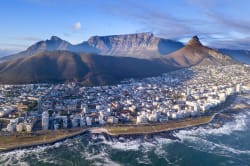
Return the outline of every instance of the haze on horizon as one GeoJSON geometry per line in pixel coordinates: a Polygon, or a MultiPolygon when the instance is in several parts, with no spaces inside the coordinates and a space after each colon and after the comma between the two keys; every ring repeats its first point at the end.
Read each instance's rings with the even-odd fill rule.
{"type": "Polygon", "coordinates": [[[103,36],[107,35],[126,34],[149,31],[160,37],[168,38],[185,42],[193,35],[198,35],[202,41],[204,43],[211,47],[241,49],[250,49],[250,22],[248,18],[250,12],[248,8],[250,5],[250,1],[244,0],[234,1],[236,0],[184,0],[168,2],[164,0],[150,1],[139,0],[135,1],[131,0],[109,0],[105,1],[95,0],[88,0],[84,1],[78,0],[15,0],[9,1],[5,0],[1,2],[0,13],[1,24],[0,39],[0,56],[5,55],[23,50],[32,44],[38,41],[47,39],[54,35],[66,40],[74,44],[87,40],[91,36],[96,35],[103,36]]]}

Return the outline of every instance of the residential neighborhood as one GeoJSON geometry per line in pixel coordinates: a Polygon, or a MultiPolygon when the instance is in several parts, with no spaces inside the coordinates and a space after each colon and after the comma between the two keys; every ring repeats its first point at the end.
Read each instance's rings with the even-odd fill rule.
{"type": "Polygon", "coordinates": [[[96,127],[105,125],[126,124],[140,125],[154,123],[166,123],[169,121],[185,120],[185,118],[195,118],[209,113],[209,111],[219,106],[225,102],[229,96],[235,95],[250,90],[250,77],[249,79],[250,70],[249,66],[243,65],[230,65],[226,66],[198,66],[167,73],[157,77],[152,77],[139,80],[132,79],[126,80],[117,85],[86,87],[76,82],[72,82],[61,84],[43,84],[21,85],[1,85],[0,104],[1,102],[0,113],[1,120],[8,120],[7,126],[2,128],[2,132],[30,132],[34,130],[53,130],[71,128],[75,128],[96,127]]]}

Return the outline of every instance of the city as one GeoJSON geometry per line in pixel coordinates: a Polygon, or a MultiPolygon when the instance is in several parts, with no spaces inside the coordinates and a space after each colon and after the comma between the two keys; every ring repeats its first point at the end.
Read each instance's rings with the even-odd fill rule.
{"type": "Polygon", "coordinates": [[[250,166],[250,21],[250,1],[242,0],[181,0],[175,1],[157,0],[153,1],[137,0],[14,0],[1,2],[0,11],[1,24],[0,33],[0,166],[141,166],[167,166],[172,165],[189,166],[250,166]]]}
{"type": "Polygon", "coordinates": [[[126,125],[133,124],[140,125],[149,124],[166,123],[185,119],[186,118],[195,118],[209,114],[211,109],[215,108],[225,102],[229,96],[245,92],[250,90],[250,77],[249,79],[250,69],[248,65],[229,65],[225,66],[197,66],[168,73],[162,75],[157,77],[151,77],[139,80],[131,79],[126,80],[117,85],[88,87],[82,86],[76,82],[72,82],[61,84],[42,84],[20,85],[1,85],[1,92],[0,96],[1,108],[0,114],[1,118],[1,134],[5,135],[9,133],[22,132],[31,132],[39,130],[53,130],[73,128],[102,127],[100,126],[122,124],[126,125]]]}

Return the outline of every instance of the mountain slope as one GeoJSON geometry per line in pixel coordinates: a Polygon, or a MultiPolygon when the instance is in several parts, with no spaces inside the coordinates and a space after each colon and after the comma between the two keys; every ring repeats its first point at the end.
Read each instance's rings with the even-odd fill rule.
{"type": "Polygon", "coordinates": [[[182,48],[175,52],[168,55],[155,58],[144,59],[128,57],[106,56],[102,56],[95,54],[78,53],[66,51],[54,51],[38,53],[33,55],[0,63],[0,83],[13,84],[37,83],[46,82],[60,82],[76,80],[80,81],[88,85],[100,85],[116,83],[127,78],[138,78],[156,76],[177,69],[199,65],[227,65],[236,63],[233,59],[210,48],[203,46],[200,42],[197,36],[195,36],[182,48]]]}
{"type": "Polygon", "coordinates": [[[199,40],[198,36],[194,36],[184,47],[177,51],[165,56],[165,59],[169,60],[170,62],[176,66],[181,67],[189,67],[195,65],[225,65],[235,63],[231,58],[212,49],[202,45],[199,40]]]}
{"type": "Polygon", "coordinates": [[[0,83],[15,84],[33,83],[46,82],[63,82],[69,80],[78,80],[83,82],[89,85],[96,85],[109,84],[117,82],[122,80],[122,79],[134,77],[138,78],[150,76],[155,76],[160,74],[166,72],[176,69],[176,67],[169,66],[167,63],[156,60],[149,60],[132,58],[122,57],[103,56],[87,54],[80,54],[64,51],[55,51],[51,52],[38,53],[32,56],[8,62],[0,63],[0,83]]]}
{"type": "Polygon", "coordinates": [[[63,50],[71,50],[73,47],[73,45],[66,41],[59,38],[55,36],[53,36],[49,39],[44,41],[40,41],[32,45],[25,50],[19,53],[8,56],[1,58],[1,61],[10,60],[17,59],[15,58],[27,57],[32,55],[38,53],[46,51],[63,50]]]}
{"type": "Polygon", "coordinates": [[[249,64],[250,64],[250,51],[246,50],[238,50],[222,49],[218,49],[218,51],[224,54],[228,55],[232,58],[242,63],[249,64]]]}
{"type": "Polygon", "coordinates": [[[87,72],[87,67],[81,60],[78,55],[72,53],[62,52],[55,53],[51,52],[49,53],[39,53],[34,56],[23,58],[16,60],[8,62],[2,63],[0,65],[0,82],[5,83],[25,83],[50,82],[57,82],[64,81],[67,79],[71,80],[78,77],[84,76],[87,72]]]}

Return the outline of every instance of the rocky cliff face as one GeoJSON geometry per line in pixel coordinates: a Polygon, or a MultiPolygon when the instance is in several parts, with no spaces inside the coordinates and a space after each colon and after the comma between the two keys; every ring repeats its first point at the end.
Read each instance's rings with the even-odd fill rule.
{"type": "Polygon", "coordinates": [[[70,43],[55,36],[53,36],[48,40],[38,42],[31,46],[29,48],[22,52],[2,58],[0,61],[11,60],[17,58],[28,56],[38,53],[46,51],[51,51],[64,50],[73,52],[92,53],[96,54],[113,56],[126,57],[132,57],[144,59],[160,57],[161,56],[175,51],[183,47],[183,44],[179,42],[167,39],[156,37],[150,32],[142,33],[123,35],[101,36],[96,36],[90,37],[88,41],[85,41],[79,44],[75,45],[70,44],[70,43]]]}
{"type": "Polygon", "coordinates": [[[203,46],[198,37],[199,36],[193,36],[188,42],[186,45],[188,46],[197,47],[203,46]]]}
{"type": "Polygon", "coordinates": [[[158,38],[160,37],[155,37],[152,33],[148,32],[144,33],[141,33],[125,35],[102,36],[94,36],[89,39],[88,42],[89,45],[99,50],[99,54],[105,55],[118,56],[123,56],[141,58],[154,58],[177,50],[184,46],[183,45],[182,43],[166,39],[158,38]]]}
{"type": "Polygon", "coordinates": [[[122,57],[130,57],[144,59],[153,59],[157,58],[166,57],[166,59],[169,59],[178,66],[182,66],[186,67],[202,63],[207,64],[213,64],[217,63],[222,64],[230,61],[230,57],[224,55],[212,49],[202,45],[202,44],[197,36],[195,36],[187,43],[185,47],[182,43],[167,39],[156,37],[150,32],[142,33],[123,35],[101,36],[92,36],[89,40],[77,45],[73,45],[68,42],[61,39],[55,36],[53,36],[48,40],[38,42],[31,46],[26,50],[17,54],[5,57],[0,59],[0,61],[5,61],[12,60],[18,58],[31,56],[37,53],[41,53],[45,51],[53,51],[64,50],[72,52],[85,53],[91,53],[101,55],[115,56],[122,57]],[[207,59],[203,61],[204,57],[207,59]]]}
{"type": "Polygon", "coordinates": [[[111,49],[140,49],[151,48],[155,48],[155,42],[157,42],[153,36],[153,34],[151,33],[139,33],[137,34],[123,35],[103,36],[94,36],[89,39],[88,42],[90,45],[98,49],[105,51],[107,51],[111,49]]]}

